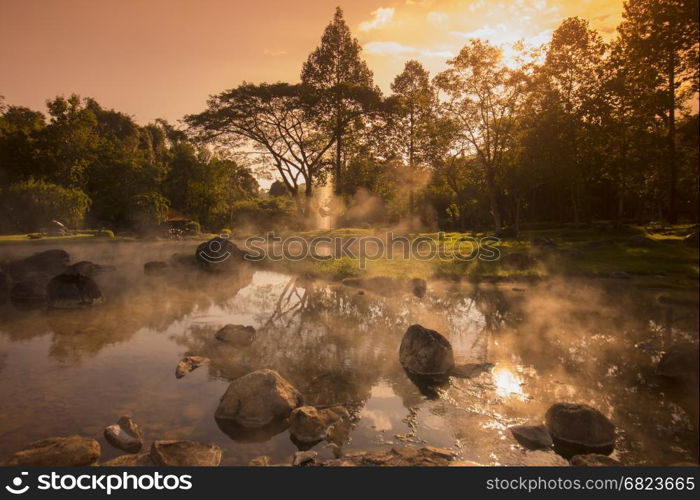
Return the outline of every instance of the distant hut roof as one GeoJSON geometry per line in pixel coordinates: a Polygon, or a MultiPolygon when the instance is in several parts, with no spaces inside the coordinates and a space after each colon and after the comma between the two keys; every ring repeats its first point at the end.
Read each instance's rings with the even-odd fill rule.
{"type": "Polygon", "coordinates": [[[167,215],[166,223],[167,222],[188,222],[192,220],[192,219],[177,211],[173,209],[169,209],[167,215]]]}

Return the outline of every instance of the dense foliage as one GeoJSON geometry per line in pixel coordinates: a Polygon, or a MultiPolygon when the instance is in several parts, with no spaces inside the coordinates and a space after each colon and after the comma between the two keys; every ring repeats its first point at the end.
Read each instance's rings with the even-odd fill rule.
{"type": "MultiPolygon", "coordinates": [[[[607,42],[582,18],[565,19],[542,48],[527,50],[519,43],[507,52],[480,39],[469,40],[444,71],[432,77],[418,61],[408,61],[392,83],[390,96],[382,96],[339,9],[323,34],[320,44],[303,64],[300,83],[244,84],[211,97],[204,112],[184,117],[189,129],[184,133],[161,121],[141,127],[125,114],[101,108],[93,99],[59,98],[48,102],[49,121],[41,113],[15,106],[5,107],[0,118],[0,185],[11,192],[53,185],[86,194],[91,202],[87,216],[90,223],[119,228],[158,224],[168,206],[215,230],[233,223],[287,224],[293,218],[288,211],[294,206],[298,221],[314,221],[313,211],[335,213],[337,224],[410,222],[411,226],[459,230],[484,228],[517,230],[522,222],[589,222],[595,219],[634,221],[698,219],[698,121],[697,108],[698,76],[698,4],[696,0],[627,0],[616,38],[607,42]],[[259,198],[253,173],[242,164],[275,179],[269,194],[259,198]],[[332,204],[314,199],[318,187],[331,182],[337,197],[332,204]],[[215,156],[211,151],[227,151],[228,157],[215,156]]],[[[63,217],[73,223],[86,205],[76,200],[79,207],[63,217]]]]}
{"type": "Polygon", "coordinates": [[[39,231],[54,219],[74,228],[83,225],[149,231],[156,229],[166,218],[170,208],[176,209],[187,217],[218,230],[229,223],[231,203],[257,194],[258,186],[250,171],[233,161],[211,154],[207,149],[190,141],[184,133],[161,121],[144,126],[137,125],[131,117],[117,111],[104,109],[95,101],[74,96],[58,97],[47,102],[48,120],[42,113],[18,106],[3,106],[0,110],[0,187],[3,191],[3,217],[0,221],[2,231],[39,231]]]}

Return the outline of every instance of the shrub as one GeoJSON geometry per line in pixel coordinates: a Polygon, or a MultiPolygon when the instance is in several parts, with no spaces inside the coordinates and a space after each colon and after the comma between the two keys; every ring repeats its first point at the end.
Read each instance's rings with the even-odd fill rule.
{"type": "Polygon", "coordinates": [[[62,222],[67,226],[74,228],[80,225],[91,204],[90,198],[80,189],[69,188],[39,180],[31,179],[11,185],[2,192],[0,205],[5,216],[0,223],[10,226],[4,229],[23,232],[35,232],[49,225],[53,219],[62,222]]]}
{"type": "Polygon", "coordinates": [[[96,237],[113,238],[115,237],[113,231],[108,229],[101,229],[97,231],[96,231],[94,235],[96,237]]]}
{"type": "Polygon", "coordinates": [[[199,222],[195,221],[188,221],[185,227],[187,231],[191,233],[198,234],[201,232],[201,227],[199,222]]]}

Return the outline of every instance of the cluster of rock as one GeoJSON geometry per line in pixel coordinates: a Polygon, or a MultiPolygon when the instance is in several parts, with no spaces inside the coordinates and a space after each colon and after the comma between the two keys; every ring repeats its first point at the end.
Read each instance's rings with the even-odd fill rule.
{"type": "Polygon", "coordinates": [[[325,408],[304,405],[302,394],[276,371],[264,369],[249,373],[231,382],[221,399],[215,413],[215,419],[220,428],[233,439],[254,441],[264,439],[288,429],[292,440],[303,447],[317,443],[327,438],[332,429],[343,421],[347,421],[350,417],[348,410],[341,406],[333,406],[325,408]]]}
{"type": "Polygon", "coordinates": [[[70,256],[65,250],[53,249],[41,252],[20,260],[3,263],[0,272],[0,303],[10,300],[17,307],[31,308],[48,307],[54,309],[69,309],[85,307],[103,302],[103,295],[93,278],[100,273],[114,269],[110,266],[104,266],[85,261],[69,264],[70,256]]]}
{"type": "Polygon", "coordinates": [[[570,461],[574,465],[609,465],[616,461],[607,457],[613,452],[615,444],[615,426],[607,417],[597,410],[585,404],[557,403],[549,408],[545,415],[545,425],[520,425],[509,428],[514,438],[524,447],[531,450],[553,450],[570,461]]]}
{"type": "MultiPolygon", "coordinates": [[[[405,467],[410,466],[448,466],[462,463],[454,462],[455,454],[451,450],[428,446],[419,448],[408,446],[403,447],[395,447],[389,450],[354,452],[346,454],[340,458],[328,459],[320,459],[315,451],[298,451],[293,455],[291,464],[280,464],[301,467],[317,466],[328,467],[377,466],[405,467]]],[[[271,459],[267,456],[259,456],[249,462],[249,466],[271,466],[271,459]]]]}
{"type": "Polygon", "coordinates": [[[54,437],[32,443],[29,447],[13,454],[2,466],[40,466],[49,467],[101,465],[106,466],[219,466],[223,454],[219,446],[191,441],[168,441],[158,440],[153,442],[148,453],[139,453],[144,445],[141,429],[128,417],[122,417],[117,424],[108,426],[104,432],[105,439],[113,446],[129,453],[99,464],[102,450],[97,440],[76,435],[64,437],[54,437]]]}

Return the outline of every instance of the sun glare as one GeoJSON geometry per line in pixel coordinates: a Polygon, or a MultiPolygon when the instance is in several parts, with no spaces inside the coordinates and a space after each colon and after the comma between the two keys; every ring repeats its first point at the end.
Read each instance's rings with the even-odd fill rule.
{"type": "Polygon", "coordinates": [[[507,369],[499,369],[494,372],[494,381],[496,388],[496,393],[502,397],[509,397],[513,396],[524,397],[525,395],[522,389],[523,381],[521,377],[507,369]]]}

